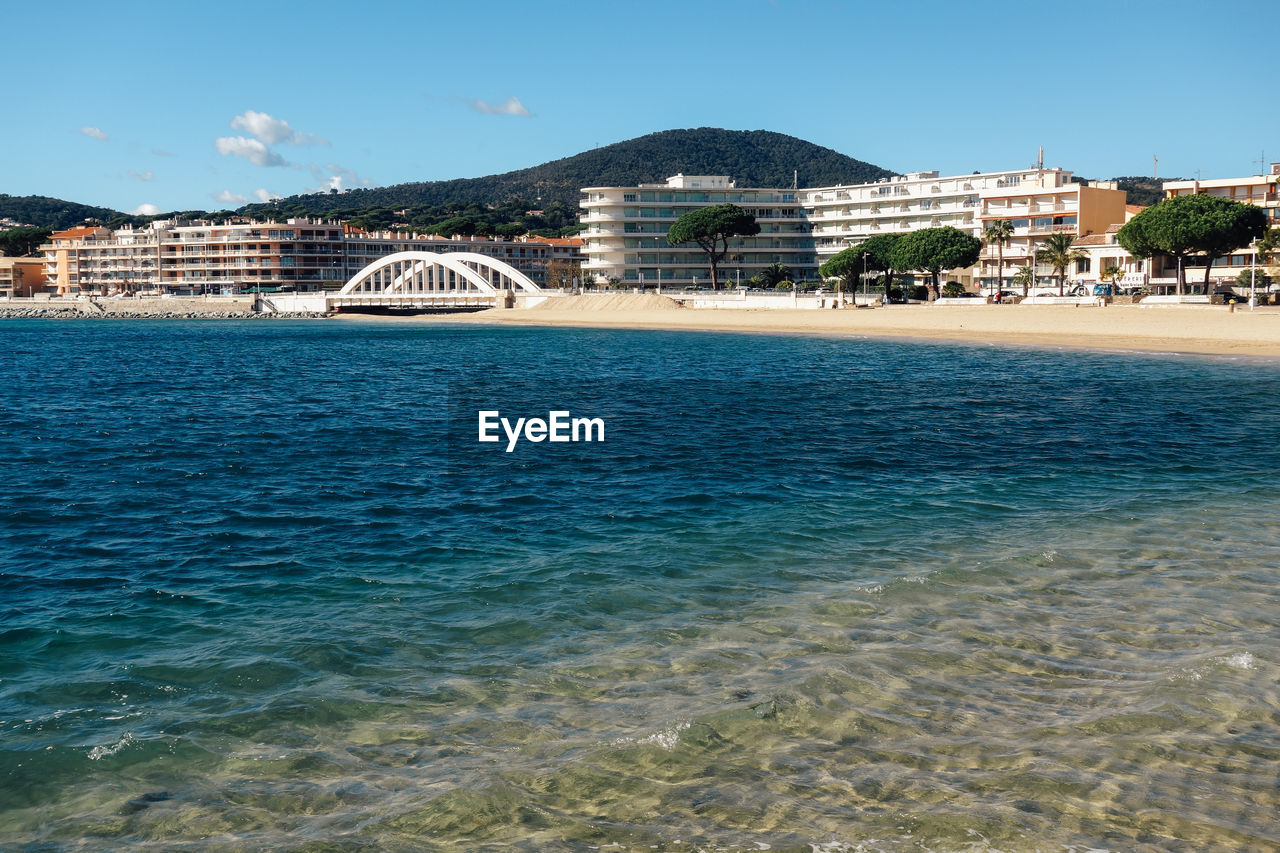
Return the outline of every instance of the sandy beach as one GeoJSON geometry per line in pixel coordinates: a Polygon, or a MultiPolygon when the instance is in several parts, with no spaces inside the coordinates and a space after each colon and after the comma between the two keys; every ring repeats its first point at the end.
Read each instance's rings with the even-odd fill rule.
{"type": "MultiPolygon", "coordinates": [[[[1280,308],[1260,308],[1251,312],[1245,305],[1232,312],[1224,306],[1159,306],[1113,305],[1102,307],[992,305],[956,306],[912,305],[843,310],[699,309],[680,308],[663,296],[576,296],[566,307],[545,305],[529,309],[492,310],[446,318],[448,322],[590,327],[867,336],[1045,346],[1269,357],[1280,357],[1280,308]]],[[[439,322],[439,315],[420,319],[439,322]]]]}

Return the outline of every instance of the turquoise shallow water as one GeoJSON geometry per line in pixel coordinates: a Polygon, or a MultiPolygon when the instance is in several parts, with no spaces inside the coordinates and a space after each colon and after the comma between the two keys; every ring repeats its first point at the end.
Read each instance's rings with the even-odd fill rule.
{"type": "Polygon", "coordinates": [[[818,338],[351,323],[0,322],[5,499],[0,546],[0,849],[593,850],[1260,850],[1280,848],[1280,659],[1276,658],[1280,369],[1271,363],[818,338]],[[527,417],[562,408],[606,419],[604,444],[479,445],[474,438],[479,407],[527,417]]]}

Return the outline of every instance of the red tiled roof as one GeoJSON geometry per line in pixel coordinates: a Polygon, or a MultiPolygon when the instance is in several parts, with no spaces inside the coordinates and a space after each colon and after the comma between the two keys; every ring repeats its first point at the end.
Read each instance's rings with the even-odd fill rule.
{"type": "Polygon", "coordinates": [[[60,238],[67,239],[72,239],[93,233],[98,230],[98,226],[79,226],[51,234],[49,239],[56,239],[60,238]]]}

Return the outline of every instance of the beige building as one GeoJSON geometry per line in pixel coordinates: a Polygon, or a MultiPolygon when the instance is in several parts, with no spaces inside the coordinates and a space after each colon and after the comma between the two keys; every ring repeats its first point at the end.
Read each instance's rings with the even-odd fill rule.
{"type": "Polygon", "coordinates": [[[28,297],[47,292],[43,258],[22,258],[0,257],[0,298],[28,297]]]}
{"type": "MultiPolygon", "coordinates": [[[[1110,226],[1124,223],[1126,214],[1125,193],[1112,182],[1092,182],[1086,185],[1073,181],[1071,172],[1058,169],[1042,170],[1031,169],[1021,175],[1010,175],[981,195],[979,238],[990,224],[998,220],[1009,220],[1013,226],[1013,237],[1003,250],[1004,269],[999,269],[1000,251],[995,244],[984,245],[980,261],[980,277],[984,290],[991,290],[998,280],[1002,289],[1018,290],[1012,281],[1018,269],[1032,264],[1034,251],[1049,235],[1063,233],[1078,239],[1095,234],[1104,234],[1110,226]]],[[[1037,284],[1046,285],[1055,270],[1037,261],[1036,268],[1037,284]]],[[[1090,271],[1086,260],[1068,271],[1069,277],[1090,271]]]]}

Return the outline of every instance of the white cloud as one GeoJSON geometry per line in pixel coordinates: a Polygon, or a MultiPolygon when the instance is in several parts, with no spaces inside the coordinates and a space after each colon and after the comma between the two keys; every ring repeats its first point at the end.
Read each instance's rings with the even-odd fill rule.
{"type": "Polygon", "coordinates": [[[151,151],[152,154],[156,156],[167,157],[174,156],[172,153],[162,149],[154,148],[151,151]]]}
{"type": "Polygon", "coordinates": [[[291,145],[329,144],[326,140],[312,134],[305,134],[295,130],[284,120],[275,118],[268,114],[249,110],[233,118],[230,125],[233,129],[243,130],[269,147],[280,143],[291,145]]]}
{"type": "Polygon", "coordinates": [[[261,188],[254,190],[253,195],[261,202],[265,203],[283,197],[275,193],[271,192],[264,188],[261,188]]]}
{"type": "Polygon", "coordinates": [[[346,168],[334,163],[329,163],[323,167],[336,176],[340,176],[351,184],[363,187],[371,186],[372,182],[368,179],[360,177],[354,170],[346,168]]]}
{"type": "Polygon", "coordinates": [[[520,116],[518,117],[531,117],[530,113],[517,97],[513,96],[501,104],[493,105],[479,99],[472,101],[472,106],[476,111],[487,114],[520,116]]]}
{"type": "Polygon", "coordinates": [[[154,172],[150,170],[146,170],[142,172],[138,172],[134,170],[129,170],[127,174],[140,181],[146,181],[148,182],[154,180],[154,172]]]}
{"type": "Polygon", "coordinates": [[[233,193],[228,190],[224,189],[213,195],[213,198],[217,201],[224,204],[234,204],[241,205],[248,202],[248,197],[233,193]]]}
{"type": "Polygon", "coordinates": [[[242,137],[221,137],[215,140],[215,147],[219,154],[241,157],[258,166],[284,166],[289,165],[280,155],[272,151],[259,140],[242,137]]]}
{"type": "Polygon", "coordinates": [[[99,140],[104,141],[109,138],[107,134],[97,127],[87,126],[82,126],[79,132],[88,137],[99,140]]]}
{"type": "Polygon", "coordinates": [[[140,216],[151,216],[159,214],[161,211],[156,205],[149,203],[143,203],[129,213],[133,215],[140,216]]]}

